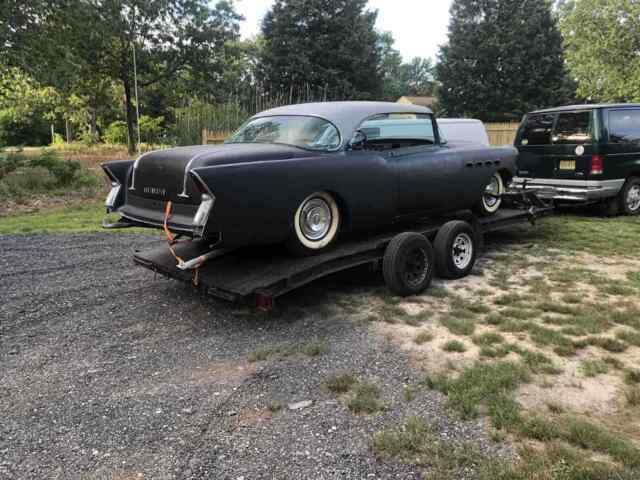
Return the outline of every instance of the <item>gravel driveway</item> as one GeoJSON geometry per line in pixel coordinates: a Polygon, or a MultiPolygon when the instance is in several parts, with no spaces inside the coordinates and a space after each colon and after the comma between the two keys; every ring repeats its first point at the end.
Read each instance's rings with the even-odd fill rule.
{"type": "Polygon", "coordinates": [[[158,240],[134,235],[91,234],[58,236],[0,237],[0,478],[167,479],[205,478],[216,479],[310,479],[421,478],[421,473],[411,465],[378,463],[368,447],[372,434],[384,427],[393,426],[409,415],[421,415],[432,422],[441,436],[453,442],[471,440],[487,453],[498,453],[502,447],[487,439],[481,421],[461,422],[448,416],[441,395],[423,388],[411,402],[403,397],[403,386],[419,383],[420,373],[412,368],[405,354],[343,314],[328,313],[326,289],[345,295],[355,288],[335,277],[288,296],[279,312],[265,317],[248,309],[201,297],[189,287],[159,277],[131,263],[132,249],[158,240]],[[346,369],[379,385],[388,408],[378,415],[355,415],[321,386],[326,377],[346,369]],[[248,357],[260,347],[323,342],[328,350],[319,356],[296,355],[251,362],[248,357]],[[290,404],[309,400],[312,404],[291,410],[290,404]]]}

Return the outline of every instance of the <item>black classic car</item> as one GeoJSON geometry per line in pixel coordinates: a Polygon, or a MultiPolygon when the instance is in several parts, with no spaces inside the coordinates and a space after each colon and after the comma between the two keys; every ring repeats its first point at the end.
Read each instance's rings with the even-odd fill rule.
{"type": "Polygon", "coordinates": [[[224,145],[182,147],[146,153],[134,161],[105,162],[102,166],[113,184],[106,202],[107,210],[121,214],[121,220],[112,226],[138,226],[164,228],[169,233],[210,240],[212,245],[227,247],[285,242],[295,254],[309,254],[328,248],[342,231],[361,231],[377,229],[403,219],[445,214],[457,210],[475,208],[482,214],[493,214],[500,206],[500,195],[514,174],[517,151],[512,147],[494,148],[466,143],[456,146],[443,139],[431,110],[418,106],[379,102],[329,102],[285,106],[262,112],[249,119],[224,145]]]}

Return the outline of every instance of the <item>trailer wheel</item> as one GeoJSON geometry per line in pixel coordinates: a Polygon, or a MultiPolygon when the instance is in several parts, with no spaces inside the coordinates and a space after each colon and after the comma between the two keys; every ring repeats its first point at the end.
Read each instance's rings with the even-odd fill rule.
{"type": "Polygon", "coordinates": [[[421,234],[410,232],[406,232],[395,236],[390,242],[385,251],[382,265],[383,275],[386,285],[393,293],[403,296],[414,295],[422,292],[430,285],[435,267],[433,247],[427,238],[421,234]]]}
{"type": "Polygon", "coordinates": [[[476,235],[472,227],[466,222],[458,220],[454,220],[446,223],[441,227],[437,233],[434,244],[436,259],[437,270],[440,277],[448,279],[455,279],[464,277],[470,272],[474,265],[476,258],[478,246],[476,235]]]}

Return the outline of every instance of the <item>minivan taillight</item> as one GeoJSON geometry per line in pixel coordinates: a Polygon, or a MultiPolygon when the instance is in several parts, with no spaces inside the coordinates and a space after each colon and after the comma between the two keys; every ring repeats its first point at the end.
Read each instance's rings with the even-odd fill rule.
{"type": "Polygon", "coordinates": [[[591,159],[591,169],[590,174],[593,175],[599,175],[603,173],[604,165],[604,160],[603,156],[598,154],[594,154],[591,159]]]}

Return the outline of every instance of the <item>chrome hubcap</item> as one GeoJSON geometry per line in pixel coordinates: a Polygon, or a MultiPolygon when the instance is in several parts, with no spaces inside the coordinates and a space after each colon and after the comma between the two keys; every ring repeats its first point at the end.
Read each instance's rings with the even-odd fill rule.
{"type": "Polygon", "coordinates": [[[422,248],[414,250],[408,254],[405,263],[405,271],[404,275],[406,284],[413,287],[421,284],[425,279],[429,270],[429,264],[427,252],[422,248]]]}
{"type": "Polygon", "coordinates": [[[321,198],[313,198],[305,203],[301,211],[300,220],[300,228],[304,236],[308,239],[314,241],[320,240],[326,236],[330,229],[332,220],[331,210],[328,204],[321,198]]]}
{"type": "Polygon", "coordinates": [[[498,179],[495,175],[491,177],[491,181],[485,188],[484,203],[490,208],[494,207],[500,199],[498,195],[500,195],[500,184],[498,179]]]}
{"type": "Polygon", "coordinates": [[[627,205],[630,211],[634,211],[640,209],[640,185],[633,185],[629,190],[627,196],[627,205]]]}
{"type": "Polygon", "coordinates": [[[459,233],[454,240],[452,248],[452,255],[453,261],[456,267],[462,270],[468,267],[472,259],[473,253],[473,243],[471,237],[465,233],[459,233]]]}

